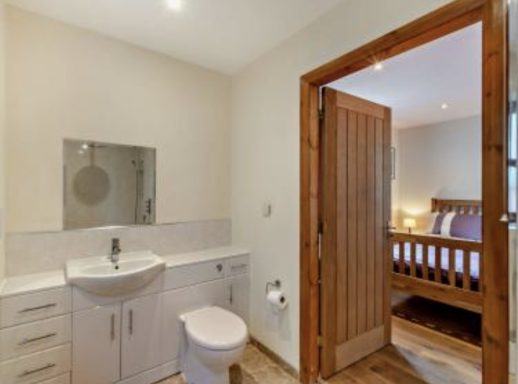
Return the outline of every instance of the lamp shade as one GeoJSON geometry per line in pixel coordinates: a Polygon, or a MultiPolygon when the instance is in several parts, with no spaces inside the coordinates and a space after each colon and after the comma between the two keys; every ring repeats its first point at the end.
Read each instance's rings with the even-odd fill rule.
{"type": "Polygon", "coordinates": [[[403,226],[406,228],[415,228],[416,226],[416,220],[413,218],[405,218],[403,221],[403,226]]]}

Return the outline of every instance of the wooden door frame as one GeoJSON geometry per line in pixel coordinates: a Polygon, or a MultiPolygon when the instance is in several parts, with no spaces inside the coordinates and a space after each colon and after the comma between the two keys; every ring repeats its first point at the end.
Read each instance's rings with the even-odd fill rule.
{"type": "Polygon", "coordinates": [[[484,384],[507,384],[509,372],[508,265],[508,225],[500,221],[501,215],[507,211],[507,194],[506,185],[507,163],[506,145],[507,107],[507,0],[456,0],[326,64],[302,76],[300,83],[301,101],[300,143],[301,147],[300,168],[300,353],[300,375],[302,383],[311,384],[316,381],[319,371],[319,349],[318,344],[319,322],[319,273],[318,250],[319,202],[319,88],[324,85],[372,65],[374,60],[384,60],[429,42],[479,21],[483,22],[482,158],[483,234],[484,273],[482,277],[483,314],[483,364],[482,375],[484,384]]]}

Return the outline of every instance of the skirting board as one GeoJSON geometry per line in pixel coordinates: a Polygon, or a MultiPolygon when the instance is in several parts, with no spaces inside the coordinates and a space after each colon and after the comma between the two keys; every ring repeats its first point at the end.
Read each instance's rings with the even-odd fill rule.
{"type": "Polygon", "coordinates": [[[299,378],[299,372],[276,353],[264,345],[251,335],[250,338],[250,344],[254,346],[272,360],[291,376],[298,380],[299,378]]]}
{"type": "Polygon", "coordinates": [[[135,376],[121,380],[116,384],[151,384],[167,378],[175,374],[180,372],[180,364],[178,360],[174,360],[144,372],[140,373],[135,376]]]}

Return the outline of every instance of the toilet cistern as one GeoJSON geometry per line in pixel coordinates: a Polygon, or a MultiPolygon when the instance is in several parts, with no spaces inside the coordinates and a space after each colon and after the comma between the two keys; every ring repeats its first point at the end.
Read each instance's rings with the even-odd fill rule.
{"type": "Polygon", "coordinates": [[[119,262],[121,250],[120,243],[120,239],[118,238],[112,238],[111,248],[111,252],[109,258],[112,263],[116,265],[119,262]]]}

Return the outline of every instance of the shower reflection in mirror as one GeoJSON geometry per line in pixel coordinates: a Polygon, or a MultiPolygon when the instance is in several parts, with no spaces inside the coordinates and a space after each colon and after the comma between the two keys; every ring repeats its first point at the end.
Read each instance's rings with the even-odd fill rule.
{"type": "Polygon", "coordinates": [[[155,197],[156,149],[150,148],[70,139],[65,139],[63,148],[64,170],[64,206],[63,223],[64,229],[74,229],[120,225],[142,225],[155,223],[155,197]]]}

